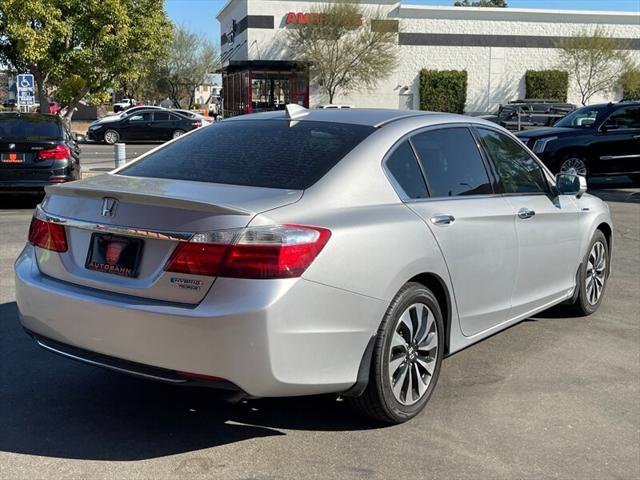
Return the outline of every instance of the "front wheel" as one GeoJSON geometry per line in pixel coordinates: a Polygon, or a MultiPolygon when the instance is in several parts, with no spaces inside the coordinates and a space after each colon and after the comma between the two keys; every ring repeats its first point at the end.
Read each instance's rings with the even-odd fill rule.
{"type": "Polygon", "coordinates": [[[607,240],[601,230],[597,230],[594,235],[591,241],[586,255],[583,261],[577,276],[578,285],[575,287],[579,289],[577,298],[571,306],[574,313],[579,316],[585,316],[590,315],[598,309],[602,301],[609,273],[609,252],[607,240]]]}
{"type": "Polygon", "coordinates": [[[106,144],[112,145],[118,142],[120,138],[119,134],[116,130],[108,129],[104,134],[104,140],[106,144]]]}
{"type": "Polygon", "coordinates": [[[369,382],[362,396],[349,400],[357,409],[367,416],[386,423],[397,424],[409,420],[422,411],[429,400],[436,385],[443,356],[444,343],[442,314],[436,298],[430,290],[417,283],[408,283],[398,293],[389,307],[378,330],[372,361],[369,382]]]}
{"type": "Polygon", "coordinates": [[[585,158],[579,155],[572,154],[564,156],[560,161],[558,173],[567,174],[577,175],[582,176],[586,178],[588,175],[588,171],[587,162],[585,158]]]}

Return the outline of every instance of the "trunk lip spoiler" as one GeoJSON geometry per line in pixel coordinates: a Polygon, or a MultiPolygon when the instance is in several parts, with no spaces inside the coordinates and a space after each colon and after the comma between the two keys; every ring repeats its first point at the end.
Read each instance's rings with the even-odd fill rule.
{"type": "Polygon", "coordinates": [[[145,205],[159,206],[200,211],[222,215],[234,215],[251,216],[254,214],[246,210],[225,205],[213,204],[204,201],[191,199],[178,196],[164,196],[160,195],[126,191],[116,188],[96,188],[95,186],[85,187],[80,185],[62,184],[62,185],[45,186],[45,192],[50,195],[79,196],[85,196],[96,198],[113,197],[121,201],[129,201],[145,205]]]}
{"type": "Polygon", "coordinates": [[[187,242],[198,232],[165,230],[155,229],[144,229],[122,225],[109,224],[86,221],[49,213],[44,210],[39,204],[34,213],[35,218],[51,223],[73,228],[77,228],[90,231],[104,233],[149,239],[165,240],[183,242],[187,242]]]}

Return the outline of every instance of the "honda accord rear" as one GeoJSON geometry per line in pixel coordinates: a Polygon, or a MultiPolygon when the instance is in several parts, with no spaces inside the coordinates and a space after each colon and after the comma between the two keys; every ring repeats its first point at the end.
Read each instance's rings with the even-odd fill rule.
{"type": "Polygon", "coordinates": [[[555,181],[530,151],[505,130],[483,120],[445,114],[355,109],[310,111],[295,105],[285,111],[243,116],[198,129],[152,151],[123,168],[98,177],[49,188],[33,217],[28,243],[15,264],[17,302],[23,326],[43,348],[80,361],[175,384],[216,386],[254,397],[341,393],[365,414],[392,424],[410,419],[423,409],[435,387],[444,355],[453,353],[552,305],[567,301],[582,315],[593,313],[601,303],[610,263],[611,221],[605,204],[585,193],[585,179],[565,174],[555,181]]]}

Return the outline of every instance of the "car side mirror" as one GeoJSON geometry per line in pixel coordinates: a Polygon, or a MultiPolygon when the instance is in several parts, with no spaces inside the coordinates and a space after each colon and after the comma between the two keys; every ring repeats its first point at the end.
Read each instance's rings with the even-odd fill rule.
{"type": "Polygon", "coordinates": [[[556,176],[556,186],[561,195],[574,195],[579,199],[587,190],[587,182],[586,177],[572,174],[561,173],[556,176]]]}

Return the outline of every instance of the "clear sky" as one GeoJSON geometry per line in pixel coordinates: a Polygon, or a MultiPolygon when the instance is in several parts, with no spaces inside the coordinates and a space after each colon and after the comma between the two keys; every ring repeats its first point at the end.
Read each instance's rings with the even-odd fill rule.
{"type": "MultiPolygon", "coordinates": [[[[189,29],[206,35],[213,40],[215,44],[219,44],[219,24],[215,17],[219,10],[226,4],[226,0],[165,0],[167,14],[175,22],[185,24],[189,29]]],[[[541,8],[564,9],[595,10],[615,10],[640,12],[640,0],[507,0],[509,7],[518,8],[541,8]]],[[[401,0],[406,4],[418,4],[451,6],[455,0],[401,0]]]]}

